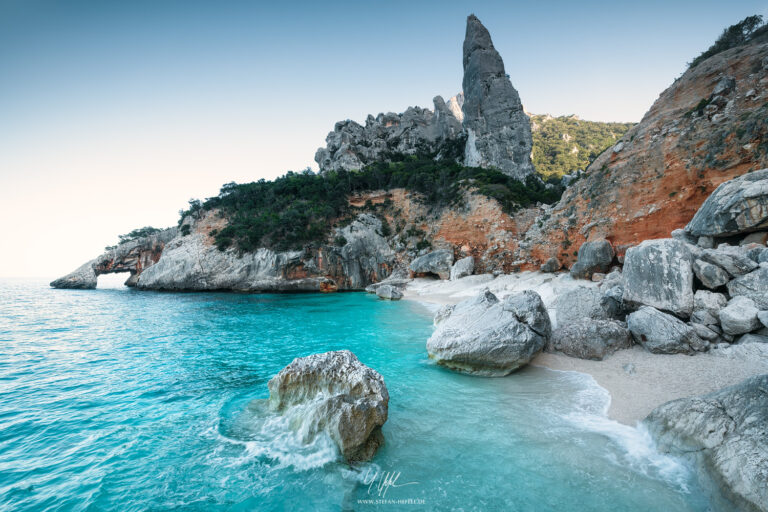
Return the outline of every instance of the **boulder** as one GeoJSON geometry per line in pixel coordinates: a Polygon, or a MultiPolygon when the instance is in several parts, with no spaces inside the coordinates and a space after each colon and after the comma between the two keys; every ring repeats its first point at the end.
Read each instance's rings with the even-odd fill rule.
{"type": "Polygon", "coordinates": [[[614,353],[616,350],[628,348],[632,345],[632,341],[629,330],[620,322],[612,320],[597,320],[584,318],[575,322],[566,324],[554,330],[547,350],[556,350],[570,356],[582,359],[601,360],[607,355],[614,353]]]}
{"type": "Polygon", "coordinates": [[[698,337],[709,342],[714,342],[719,338],[719,333],[714,331],[709,327],[705,325],[693,322],[690,323],[698,337]]]}
{"type": "Polygon", "coordinates": [[[304,442],[311,442],[320,432],[325,432],[337,445],[342,455],[349,461],[369,460],[383,442],[381,427],[387,420],[389,395],[383,379],[379,373],[360,362],[348,349],[296,358],[268,382],[270,408],[281,414],[291,414],[291,409],[301,411],[295,418],[299,423],[298,429],[304,436],[304,442]]]}
{"type": "Polygon", "coordinates": [[[455,262],[451,268],[450,273],[450,280],[456,280],[473,274],[474,268],[474,258],[470,256],[460,259],[455,262]]]}
{"type": "Polygon", "coordinates": [[[698,290],[694,295],[694,310],[704,310],[717,317],[721,309],[722,309],[726,306],[728,302],[725,295],[704,290],[698,290]]]}
{"type": "Polygon", "coordinates": [[[403,297],[403,293],[396,287],[388,284],[383,285],[378,287],[375,291],[376,295],[380,298],[390,300],[398,300],[403,297]]]}
{"type": "Polygon", "coordinates": [[[548,259],[545,263],[542,264],[540,268],[541,272],[549,273],[553,273],[558,271],[561,269],[562,265],[556,257],[553,257],[548,259]]]}
{"type": "Polygon", "coordinates": [[[627,318],[628,328],[636,342],[641,344],[652,353],[670,354],[679,353],[688,353],[705,350],[708,344],[697,336],[694,328],[675,317],[648,306],[643,306],[637,311],[630,314],[627,318]]]}
{"type": "Polygon", "coordinates": [[[725,334],[732,335],[737,335],[747,333],[760,328],[762,325],[758,318],[758,309],[752,299],[744,296],[737,296],[730,300],[728,305],[719,312],[719,318],[722,329],[725,334]]]}
{"type": "Polygon", "coordinates": [[[452,251],[445,249],[437,250],[416,258],[412,261],[409,267],[414,276],[427,275],[435,275],[442,279],[446,280],[450,278],[450,274],[453,261],[453,255],[452,251]]]}
{"type": "Polygon", "coordinates": [[[683,229],[676,229],[671,232],[671,238],[685,242],[689,244],[696,245],[698,240],[697,237],[693,236],[689,234],[683,229]]]}
{"type": "Polygon", "coordinates": [[[768,336],[757,334],[750,333],[742,335],[737,342],[738,344],[757,343],[768,343],[768,336]]]}
{"type": "Polygon", "coordinates": [[[768,374],[747,379],[741,383],[701,397],[685,398],[669,402],[654,409],[644,422],[662,452],[691,458],[723,488],[728,499],[741,509],[768,512],[768,405],[768,374]]]}
{"type": "Polygon", "coordinates": [[[579,286],[574,288],[569,289],[557,296],[554,305],[556,312],[556,323],[558,327],[563,327],[569,324],[575,323],[583,319],[599,319],[606,320],[611,318],[606,307],[603,303],[604,300],[603,295],[600,291],[592,287],[579,286]]]}
{"type": "Polygon", "coordinates": [[[510,295],[503,302],[487,289],[477,296],[441,310],[435,318],[436,329],[427,342],[428,355],[439,364],[452,369],[478,375],[495,376],[506,375],[526,364],[543,349],[551,335],[551,325],[547,311],[539,295],[532,291],[527,290],[510,295]]]}
{"type": "Polygon", "coordinates": [[[730,275],[722,268],[716,265],[704,261],[700,259],[696,259],[692,266],[695,275],[704,286],[710,289],[716,289],[726,284],[730,279],[730,275]]]}
{"type": "Polygon", "coordinates": [[[717,314],[713,314],[706,310],[695,310],[690,317],[690,321],[693,323],[697,323],[708,326],[719,325],[719,319],[717,314]]]}
{"type": "Polygon", "coordinates": [[[577,262],[571,267],[570,271],[571,277],[589,279],[596,272],[604,273],[608,271],[615,255],[613,248],[607,240],[603,239],[599,239],[582,244],[578,252],[577,262]]]}
{"type": "Polygon", "coordinates": [[[92,260],[82,265],[72,272],[51,282],[50,286],[54,288],[65,289],[95,289],[97,285],[98,276],[94,268],[98,260],[92,260]]]}
{"type": "Polygon", "coordinates": [[[723,183],[709,196],[696,213],[685,229],[689,233],[695,236],[712,236],[721,237],[763,230],[768,226],[768,169],[748,173],[723,183]]]}
{"type": "Polygon", "coordinates": [[[731,276],[736,277],[750,272],[758,267],[758,264],[737,248],[730,249],[723,247],[716,249],[707,249],[701,252],[700,258],[704,261],[715,265],[727,271],[731,276]]]}
{"type": "Polygon", "coordinates": [[[758,308],[763,310],[768,309],[768,263],[761,263],[760,267],[754,271],[736,278],[731,281],[727,284],[728,291],[731,297],[742,296],[749,297],[754,301],[758,308]]]}
{"type": "Polygon", "coordinates": [[[646,240],[639,245],[628,249],[626,253],[623,273],[624,281],[624,293],[623,298],[626,303],[637,305],[645,305],[687,317],[692,313],[694,304],[692,258],[686,243],[671,239],[659,239],[657,240],[646,240]]]}
{"type": "Polygon", "coordinates": [[[763,326],[767,328],[768,328],[768,311],[763,310],[758,312],[758,318],[763,326]]]}
{"type": "Polygon", "coordinates": [[[740,245],[747,245],[752,243],[756,243],[765,246],[768,241],[768,232],[762,231],[764,232],[756,232],[748,234],[740,243],[740,245]]]}

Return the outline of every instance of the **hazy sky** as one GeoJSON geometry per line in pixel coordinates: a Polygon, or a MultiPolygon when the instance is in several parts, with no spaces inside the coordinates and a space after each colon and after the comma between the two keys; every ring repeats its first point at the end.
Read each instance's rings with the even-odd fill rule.
{"type": "Polygon", "coordinates": [[[403,110],[410,105],[430,106],[437,93],[447,98],[461,89],[461,52],[466,16],[473,11],[487,27],[528,112],[575,115],[592,120],[638,121],[662,90],[684,71],[687,62],[708,47],[725,27],[751,14],[768,14],[765,1],[533,2],[374,1],[331,2],[64,1],[0,0],[0,210],[3,226],[0,276],[60,276],[99,254],[121,234],[143,225],[172,226],[189,198],[215,195],[222,183],[276,177],[287,170],[315,166],[313,155],[337,120],[348,118],[363,121],[368,113],[403,110]]]}

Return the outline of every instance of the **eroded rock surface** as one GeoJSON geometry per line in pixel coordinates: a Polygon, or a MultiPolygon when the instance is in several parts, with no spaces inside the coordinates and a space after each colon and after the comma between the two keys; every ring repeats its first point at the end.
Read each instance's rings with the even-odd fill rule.
{"type": "Polygon", "coordinates": [[[387,420],[389,396],[384,380],[378,372],[361,363],[355,355],[347,350],[343,350],[297,358],[268,382],[270,407],[277,412],[285,414],[291,408],[300,408],[300,429],[308,443],[321,432],[326,432],[337,445],[342,455],[348,460],[369,460],[383,442],[381,428],[387,420]]]}
{"type": "Polygon", "coordinates": [[[644,421],[655,438],[660,449],[673,454],[690,456],[726,490],[729,498],[745,510],[768,511],[768,406],[768,374],[748,379],[737,385],[700,397],[679,399],[662,405],[654,410],[644,421]]]}

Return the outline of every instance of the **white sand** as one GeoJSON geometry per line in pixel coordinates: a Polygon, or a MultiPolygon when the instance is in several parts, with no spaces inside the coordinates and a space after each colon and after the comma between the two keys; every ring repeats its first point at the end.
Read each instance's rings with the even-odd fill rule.
{"type": "MultiPolygon", "coordinates": [[[[557,353],[542,353],[533,360],[531,364],[563,371],[574,371],[589,374],[611,394],[611,404],[608,413],[609,417],[625,424],[633,425],[657,406],[673,399],[704,394],[741,381],[756,374],[768,373],[768,344],[737,345],[692,356],[651,354],[639,346],[626,350],[621,350],[601,361],[582,360],[557,353]],[[623,367],[634,364],[634,373],[629,372],[623,367]]],[[[523,272],[494,278],[490,275],[471,276],[455,281],[441,281],[415,278],[406,288],[403,298],[433,305],[454,304],[475,295],[487,287],[500,298],[517,290],[534,289],[540,294],[555,324],[556,312],[553,299],[567,288],[577,286],[596,286],[591,282],[573,280],[565,273],[555,275],[536,272],[523,272]]]]}

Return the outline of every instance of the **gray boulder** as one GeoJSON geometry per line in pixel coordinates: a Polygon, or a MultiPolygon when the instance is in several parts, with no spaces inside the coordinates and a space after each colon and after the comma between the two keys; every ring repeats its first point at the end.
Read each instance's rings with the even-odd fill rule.
{"type": "Polygon", "coordinates": [[[363,364],[348,349],[296,358],[268,382],[270,392],[269,403],[273,410],[284,415],[289,415],[297,424],[297,430],[304,435],[304,442],[310,442],[321,432],[326,432],[337,445],[342,455],[349,461],[369,460],[383,442],[381,427],[387,421],[389,394],[383,379],[379,373],[363,364]]]}
{"type": "Polygon", "coordinates": [[[599,239],[582,244],[578,252],[577,262],[571,267],[570,272],[571,276],[575,278],[591,278],[592,274],[596,272],[604,273],[608,271],[615,255],[613,248],[607,240],[603,239],[599,239]]]}
{"type": "Polygon", "coordinates": [[[402,298],[403,294],[397,287],[387,284],[377,287],[375,292],[378,297],[383,299],[392,300],[398,300],[402,298]]]}
{"type": "Polygon", "coordinates": [[[724,333],[730,335],[737,335],[747,333],[757,329],[762,326],[758,318],[758,309],[752,299],[744,296],[737,296],[730,300],[728,305],[719,312],[719,317],[721,326],[724,333]]]}
{"type": "Polygon", "coordinates": [[[768,311],[763,310],[758,312],[758,318],[763,326],[767,328],[768,328],[768,311]]]}
{"type": "Polygon", "coordinates": [[[524,111],[518,94],[505,71],[503,60],[494,47],[489,33],[476,16],[472,15],[467,18],[466,35],[463,47],[463,84],[464,102],[462,108],[464,117],[463,125],[467,135],[464,158],[466,166],[494,167],[511,176],[521,180],[534,173],[531,157],[532,141],[530,122],[524,111]]]}
{"type": "Polygon", "coordinates": [[[473,274],[474,268],[474,258],[470,256],[460,259],[455,262],[451,268],[450,273],[450,280],[456,280],[473,274]]]}
{"type": "Polygon", "coordinates": [[[623,298],[626,303],[638,305],[646,305],[687,317],[692,313],[694,304],[692,258],[686,243],[672,239],[660,239],[658,240],[646,240],[639,245],[628,249],[626,253],[623,273],[625,289],[623,298]]]}
{"type": "Polygon", "coordinates": [[[759,309],[768,309],[768,263],[761,263],[759,268],[754,271],[736,278],[731,281],[727,284],[727,289],[731,297],[744,296],[753,300],[759,309]]]}
{"type": "Polygon", "coordinates": [[[721,184],[704,202],[685,229],[689,233],[695,236],[727,236],[761,230],[768,227],[768,169],[748,173],[721,184]]]}
{"type": "Polygon", "coordinates": [[[722,268],[716,265],[704,261],[700,259],[696,259],[692,266],[695,275],[704,286],[710,289],[716,289],[726,284],[731,278],[729,274],[722,268]]]}
{"type": "Polygon", "coordinates": [[[695,351],[704,351],[709,344],[697,336],[694,328],[675,317],[648,306],[643,306],[637,311],[630,314],[627,318],[628,328],[636,342],[641,344],[648,350],[653,353],[671,354],[678,353],[691,353],[695,351]]]}
{"type": "Polygon", "coordinates": [[[570,356],[582,359],[601,360],[607,355],[614,353],[616,350],[628,348],[632,345],[632,341],[629,330],[620,322],[612,320],[597,320],[585,318],[573,323],[569,323],[555,329],[548,345],[548,351],[556,350],[570,356]]]}
{"type": "Polygon", "coordinates": [[[704,310],[717,317],[721,309],[725,308],[728,302],[725,295],[704,290],[698,290],[694,295],[694,309],[698,311],[700,310],[704,310]]]}
{"type": "Polygon", "coordinates": [[[710,327],[699,323],[691,322],[690,324],[693,328],[697,336],[703,340],[710,342],[715,342],[718,338],[720,333],[716,332],[710,327]]]}
{"type": "Polygon", "coordinates": [[[738,344],[759,343],[768,343],[768,336],[764,335],[750,333],[742,335],[737,342],[738,344]]]}
{"type": "Polygon", "coordinates": [[[528,290],[511,295],[502,303],[491,291],[486,290],[477,296],[440,311],[435,319],[436,329],[427,342],[428,355],[439,364],[452,369],[478,375],[493,376],[506,375],[526,364],[544,348],[551,334],[551,326],[548,314],[540,297],[535,292],[528,290]]]}
{"type": "Polygon", "coordinates": [[[676,229],[671,232],[671,238],[685,242],[689,244],[696,245],[698,241],[697,237],[693,236],[689,234],[683,229],[676,229]]]}
{"type": "Polygon", "coordinates": [[[442,279],[446,280],[450,278],[450,274],[453,261],[453,255],[452,251],[445,249],[437,250],[416,258],[412,261],[409,267],[414,276],[431,275],[435,275],[442,279]]]}
{"type": "Polygon", "coordinates": [[[662,405],[653,410],[644,422],[655,439],[660,450],[667,453],[690,457],[726,491],[726,497],[733,501],[735,505],[744,510],[768,511],[768,416],[768,375],[761,375],[746,380],[741,383],[701,397],[679,399],[662,405]]]}
{"type": "Polygon", "coordinates": [[[720,267],[726,271],[732,276],[736,277],[750,272],[758,267],[758,263],[754,261],[737,248],[728,249],[724,247],[716,249],[707,249],[701,252],[700,258],[704,261],[720,267]]]}
{"type": "Polygon", "coordinates": [[[606,320],[611,318],[603,302],[603,294],[595,288],[581,286],[573,288],[567,290],[556,298],[554,305],[556,312],[556,322],[558,327],[563,327],[569,324],[572,324],[584,319],[599,319],[606,320]]]}
{"type": "Polygon", "coordinates": [[[542,264],[540,268],[541,272],[549,273],[553,273],[558,271],[561,269],[562,265],[556,257],[553,257],[548,259],[545,263],[542,264]]]}

